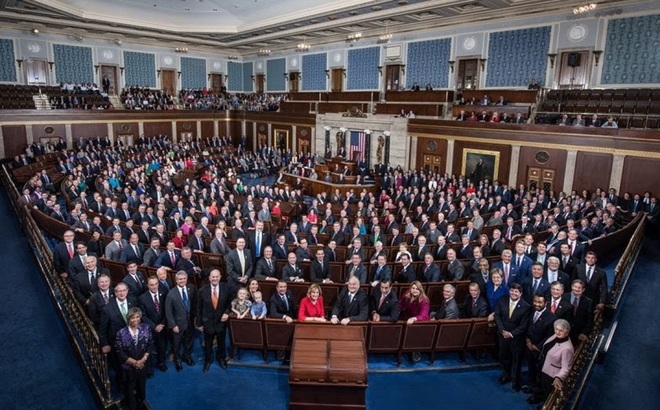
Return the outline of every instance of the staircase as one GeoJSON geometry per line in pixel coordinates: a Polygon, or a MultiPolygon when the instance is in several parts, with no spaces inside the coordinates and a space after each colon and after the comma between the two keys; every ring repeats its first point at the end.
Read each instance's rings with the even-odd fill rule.
{"type": "Polygon", "coordinates": [[[52,108],[50,104],[48,96],[45,94],[36,94],[32,96],[35,106],[36,110],[49,110],[52,108]]]}
{"type": "Polygon", "coordinates": [[[118,110],[125,110],[125,108],[120,98],[116,95],[108,95],[109,100],[112,105],[113,109],[118,110]]]}

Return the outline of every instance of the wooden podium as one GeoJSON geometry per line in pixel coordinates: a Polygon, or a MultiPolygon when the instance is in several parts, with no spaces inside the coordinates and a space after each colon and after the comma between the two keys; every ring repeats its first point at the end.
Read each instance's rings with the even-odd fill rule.
{"type": "Polygon", "coordinates": [[[367,368],[364,329],[358,326],[296,324],[292,348],[289,383],[291,389],[290,410],[307,409],[366,409],[367,368]]]}

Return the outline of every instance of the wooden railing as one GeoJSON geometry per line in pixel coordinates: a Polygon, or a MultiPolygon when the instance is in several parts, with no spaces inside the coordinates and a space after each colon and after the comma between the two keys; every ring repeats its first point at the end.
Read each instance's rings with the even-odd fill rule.
{"type": "Polygon", "coordinates": [[[102,354],[98,336],[90,320],[82,307],[73,296],[73,292],[65,281],[54,269],[52,252],[42,236],[39,228],[27,208],[19,203],[19,194],[9,175],[6,165],[2,165],[0,177],[22,226],[24,232],[31,246],[39,270],[47,284],[47,288],[51,296],[64,325],[71,344],[80,361],[97,400],[104,409],[116,406],[119,402],[118,397],[113,397],[106,357],[102,354]]]}

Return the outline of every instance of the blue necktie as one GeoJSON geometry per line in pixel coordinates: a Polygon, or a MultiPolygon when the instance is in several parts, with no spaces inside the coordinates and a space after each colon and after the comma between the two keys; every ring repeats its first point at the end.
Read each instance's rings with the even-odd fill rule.
{"type": "Polygon", "coordinates": [[[257,232],[256,235],[256,242],[255,251],[256,255],[254,255],[258,258],[260,254],[261,236],[260,232],[257,232]]]}
{"type": "Polygon", "coordinates": [[[187,293],[185,289],[182,289],[182,300],[186,311],[189,311],[189,303],[187,293]]]}

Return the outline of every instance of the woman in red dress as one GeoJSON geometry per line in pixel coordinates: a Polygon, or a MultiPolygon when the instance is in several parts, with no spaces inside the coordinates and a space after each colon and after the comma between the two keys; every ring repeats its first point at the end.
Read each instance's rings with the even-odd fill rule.
{"type": "Polygon", "coordinates": [[[172,239],[175,245],[175,248],[180,250],[181,249],[187,245],[187,240],[181,228],[180,228],[176,230],[175,235],[172,239]]]}
{"type": "Polygon", "coordinates": [[[314,283],[310,285],[307,292],[307,296],[302,299],[300,305],[298,316],[298,320],[305,321],[326,322],[323,299],[321,289],[319,285],[314,283]]]}

